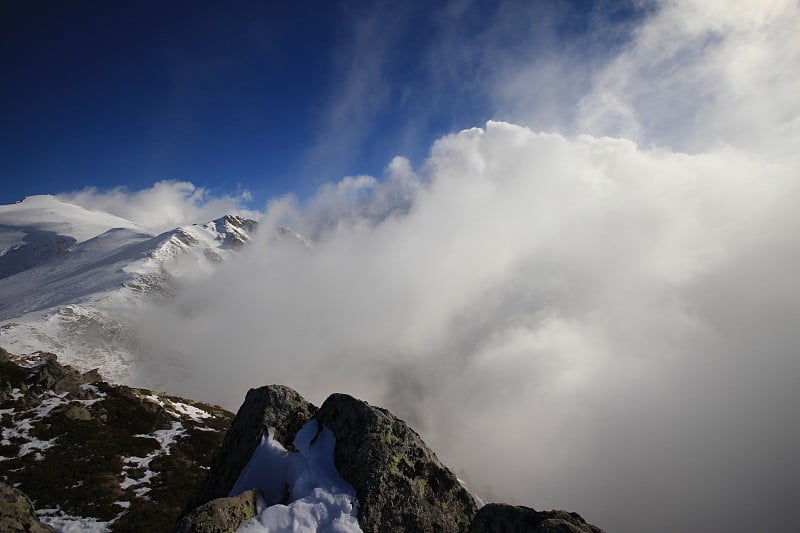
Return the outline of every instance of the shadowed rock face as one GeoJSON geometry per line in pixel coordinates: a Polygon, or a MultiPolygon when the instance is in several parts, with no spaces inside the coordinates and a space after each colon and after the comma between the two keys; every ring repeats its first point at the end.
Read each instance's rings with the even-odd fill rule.
{"type": "Polygon", "coordinates": [[[531,508],[526,507],[492,503],[485,506],[479,510],[473,521],[469,533],[513,533],[518,532],[541,533],[603,533],[603,531],[595,526],[586,523],[581,516],[576,513],[558,510],[538,512],[531,508]]]}
{"type": "Polygon", "coordinates": [[[247,463],[269,427],[275,427],[274,438],[288,450],[294,450],[293,444],[294,436],[318,409],[289,387],[277,385],[271,385],[249,390],[247,395],[223,441],[219,451],[212,463],[209,473],[196,496],[187,507],[187,511],[215,499],[228,496],[242,470],[247,463]]]}
{"type": "Polygon", "coordinates": [[[344,394],[333,394],[325,401],[316,416],[317,420],[330,429],[336,437],[334,456],[336,466],[341,476],[355,488],[360,505],[358,518],[361,528],[366,532],[399,531],[467,531],[477,509],[473,498],[460,484],[455,475],[444,466],[416,433],[402,421],[387,411],[373,406],[344,394]]]}
{"type": "Polygon", "coordinates": [[[0,482],[0,531],[8,532],[50,533],[56,531],[49,526],[41,523],[36,516],[32,502],[24,493],[5,483],[0,482]]]}

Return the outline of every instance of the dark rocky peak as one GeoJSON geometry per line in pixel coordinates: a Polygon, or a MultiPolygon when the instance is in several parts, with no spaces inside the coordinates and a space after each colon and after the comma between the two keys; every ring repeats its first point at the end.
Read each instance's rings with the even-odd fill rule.
{"type": "Polygon", "coordinates": [[[189,505],[190,510],[216,498],[227,497],[236,482],[237,478],[270,427],[274,428],[274,438],[288,450],[293,449],[292,442],[296,434],[318,409],[291,388],[279,385],[271,385],[249,390],[211,465],[209,473],[198,492],[189,505]]]}
{"type": "Polygon", "coordinates": [[[341,477],[355,489],[359,506],[358,521],[364,532],[393,531],[466,531],[476,511],[475,500],[459,483],[455,475],[444,466],[416,433],[401,420],[384,410],[343,394],[331,395],[319,410],[286,386],[270,386],[251,390],[236,417],[204,484],[189,508],[200,506],[188,514],[178,527],[177,531],[187,531],[188,524],[209,524],[211,508],[220,510],[218,526],[228,522],[232,513],[238,516],[242,505],[241,498],[227,496],[269,427],[274,429],[273,438],[289,450],[296,433],[313,418],[335,436],[334,463],[341,477]]]}
{"type": "Polygon", "coordinates": [[[474,499],[461,485],[455,475],[443,465],[415,431],[390,412],[344,394],[333,394],[324,402],[316,416],[320,423],[329,428],[336,437],[335,464],[340,474],[355,488],[360,506],[358,521],[364,531],[466,531],[477,509],[474,499]]]}
{"type": "MultiPolygon", "coordinates": [[[[240,473],[251,468],[250,461],[263,436],[272,428],[273,438],[288,450],[293,449],[291,443],[297,430],[308,436],[309,427],[317,429],[308,446],[313,447],[316,439],[326,430],[334,435],[333,460],[338,474],[356,491],[358,524],[364,532],[456,532],[493,533],[525,531],[561,533],[602,533],[599,529],[586,523],[579,515],[562,511],[538,512],[531,508],[491,504],[478,511],[475,500],[412,428],[386,410],[344,394],[333,394],[317,409],[290,388],[274,385],[251,390],[237,415],[202,487],[175,530],[180,532],[233,531],[242,523],[256,515],[259,506],[270,505],[258,487],[244,486],[240,473]],[[228,496],[234,485],[246,492],[228,496]],[[307,425],[312,420],[317,420],[314,426],[307,425]]],[[[291,505],[291,500],[280,502],[291,505]]]]}

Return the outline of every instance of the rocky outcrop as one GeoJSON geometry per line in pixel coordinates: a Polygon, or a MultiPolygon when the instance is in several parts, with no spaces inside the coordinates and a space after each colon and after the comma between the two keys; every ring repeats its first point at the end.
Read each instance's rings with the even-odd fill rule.
{"type": "Polygon", "coordinates": [[[246,491],[234,497],[214,499],[200,506],[182,518],[175,528],[173,533],[221,533],[234,532],[244,522],[256,516],[257,510],[258,489],[246,491]]]}
{"type": "Polygon", "coordinates": [[[46,390],[52,391],[58,394],[63,393],[68,393],[76,395],[81,393],[81,385],[103,381],[102,378],[96,370],[82,373],[68,366],[64,366],[58,363],[55,355],[51,354],[43,354],[44,362],[36,370],[29,380],[29,385],[38,388],[43,391],[46,390]]]}
{"type": "Polygon", "coordinates": [[[278,385],[271,385],[249,390],[247,395],[223,441],[219,450],[212,463],[210,470],[199,491],[187,507],[187,511],[215,499],[228,496],[242,470],[261,441],[261,437],[266,434],[269,427],[275,428],[274,438],[288,450],[294,450],[292,443],[297,432],[316,412],[317,408],[306,400],[291,388],[278,385]]]}
{"type": "Polygon", "coordinates": [[[177,527],[175,532],[206,531],[207,524],[218,524],[216,531],[233,530],[251,515],[252,491],[236,497],[220,497],[228,494],[268,428],[275,428],[275,439],[289,449],[296,432],[312,418],[332,432],[335,438],[334,463],[340,476],[355,489],[358,502],[358,523],[364,532],[429,532],[509,533],[516,532],[564,533],[603,533],[600,529],[587,523],[577,514],[564,511],[537,511],[531,508],[489,503],[478,512],[474,498],[465,490],[454,474],[443,465],[415,431],[388,411],[344,394],[332,394],[318,410],[289,388],[275,385],[251,390],[235,419],[201,491],[192,502],[199,502],[177,527]]]}
{"type": "Polygon", "coordinates": [[[539,512],[529,507],[515,506],[504,504],[490,503],[480,509],[472,522],[469,533],[514,533],[518,532],[539,533],[603,533],[603,531],[595,526],[586,523],[579,514],[560,510],[547,511],[539,512]]]}
{"type": "MultiPolygon", "coordinates": [[[[49,531],[49,526],[39,524],[31,502],[39,508],[43,521],[62,520],[64,516],[97,524],[111,531],[168,531],[184,512],[175,532],[233,531],[255,515],[262,500],[254,489],[232,497],[227,497],[269,428],[274,428],[273,439],[292,452],[295,435],[313,418],[318,424],[306,426],[298,445],[307,452],[315,443],[326,442],[339,476],[355,491],[357,512],[358,525],[366,532],[415,531],[490,533],[500,532],[602,533],[575,513],[490,504],[478,511],[474,500],[413,429],[386,410],[344,394],[332,394],[319,409],[288,387],[273,385],[250,390],[235,418],[217,407],[148,391],[102,382],[96,372],[83,373],[61,364],[49,353],[17,358],[0,349],[0,421],[4,430],[0,444],[0,478],[22,490],[30,500],[7,485],[0,492],[0,531],[49,531]]],[[[292,503],[289,490],[283,503],[292,503]]]]}
{"type": "Polygon", "coordinates": [[[399,531],[466,531],[477,509],[474,499],[461,485],[455,475],[443,465],[415,431],[385,409],[378,408],[344,394],[333,394],[325,401],[316,416],[317,420],[331,430],[336,438],[334,453],[335,464],[341,476],[355,488],[360,507],[358,518],[361,528],[366,532],[399,531]]]}
{"type": "Polygon", "coordinates": [[[41,523],[37,517],[32,503],[28,497],[23,493],[10,485],[0,482],[0,531],[11,533],[21,532],[30,533],[53,533],[55,530],[49,526],[41,523]]]}

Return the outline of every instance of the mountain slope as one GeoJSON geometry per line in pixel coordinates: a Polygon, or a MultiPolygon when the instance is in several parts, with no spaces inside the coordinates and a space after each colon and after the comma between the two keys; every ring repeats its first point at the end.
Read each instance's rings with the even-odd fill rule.
{"type": "Polygon", "coordinates": [[[173,294],[175,278],[208,275],[223,260],[250,240],[257,222],[231,215],[200,225],[189,225],[156,235],[147,228],[114,215],[85,209],[50,196],[36,196],[8,206],[0,206],[0,345],[17,353],[59,352],[63,361],[84,370],[99,368],[112,382],[127,382],[135,359],[136,337],[129,319],[132,309],[168,298],[173,294]]]}
{"type": "Polygon", "coordinates": [[[144,390],[108,384],[95,372],[82,373],[60,364],[51,353],[22,358],[15,357],[0,349],[0,478],[22,490],[36,502],[40,519],[60,531],[169,531],[205,474],[213,452],[221,441],[233,415],[215,406],[144,390]]]}

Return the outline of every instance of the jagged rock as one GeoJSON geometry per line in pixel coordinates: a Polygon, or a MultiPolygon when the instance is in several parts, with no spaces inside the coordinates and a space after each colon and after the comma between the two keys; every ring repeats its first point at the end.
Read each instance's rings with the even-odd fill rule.
{"type": "Polygon", "coordinates": [[[341,476],[355,488],[360,507],[358,517],[359,524],[366,533],[389,531],[467,531],[477,509],[474,499],[460,484],[455,475],[444,466],[416,433],[402,421],[384,409],[378,408],[344,394],[333,394],[325,401],[316,415],[317,420],[329,428],[336,437],[334,456],[336,467],[341,476]]]}
{"type": "Polygon", "coordinates": [[[67,365],[62,365],[58,363],[55,355],[47,354],[45,358],[44,364],[40,366],[30,380],[30,386],[37,386],[58,393],[68,392],[75,395],[80,394],[80,385],[91,383],[102,381],[102,378],[96,370],[82,373],[67,365]]]}
{"type": "Polygon", "coordinates": [[[233,532],[245,521],[256,516],[257,512],[257,501],[259,492],[258,488],[244,492],[238,496],[214,499],[198,507],[181,519],[174,529],[174,533],[224,533],[233,532]]]}
{"type": "Polygon", "coordinates": [[[274,438],[290,451],[294,449],[292,444],[295,435],[315,413],[317,408],[306,400],[291,388],[279,385],[271,385],[249,390],[247,395],[223,441],[219,451],[212,464],[209,473],[195,498],[189,503],[188,511],[214,499],[228,496],[241,471],[248,462],[269,427],[275,427],[274,438]]]}
{"type": "Polygon", "coordinates": [[[490,503],[480,509],[472,522],[469,533],[515,533],[519,532],[540,533],[603,533],[603,531],[595,526],[586,523],[579,514],[560,510],[544,511],[540,512],[528,507],[494,503],[490,503]]]}
{"type": "Polygon", "coordinates": [[[0,531],[6,532],[49,533],[56,531],[53,528],[40,522],[37,517],[31,500],[22,492],[4,482],[0,482],[0,531]]]}

